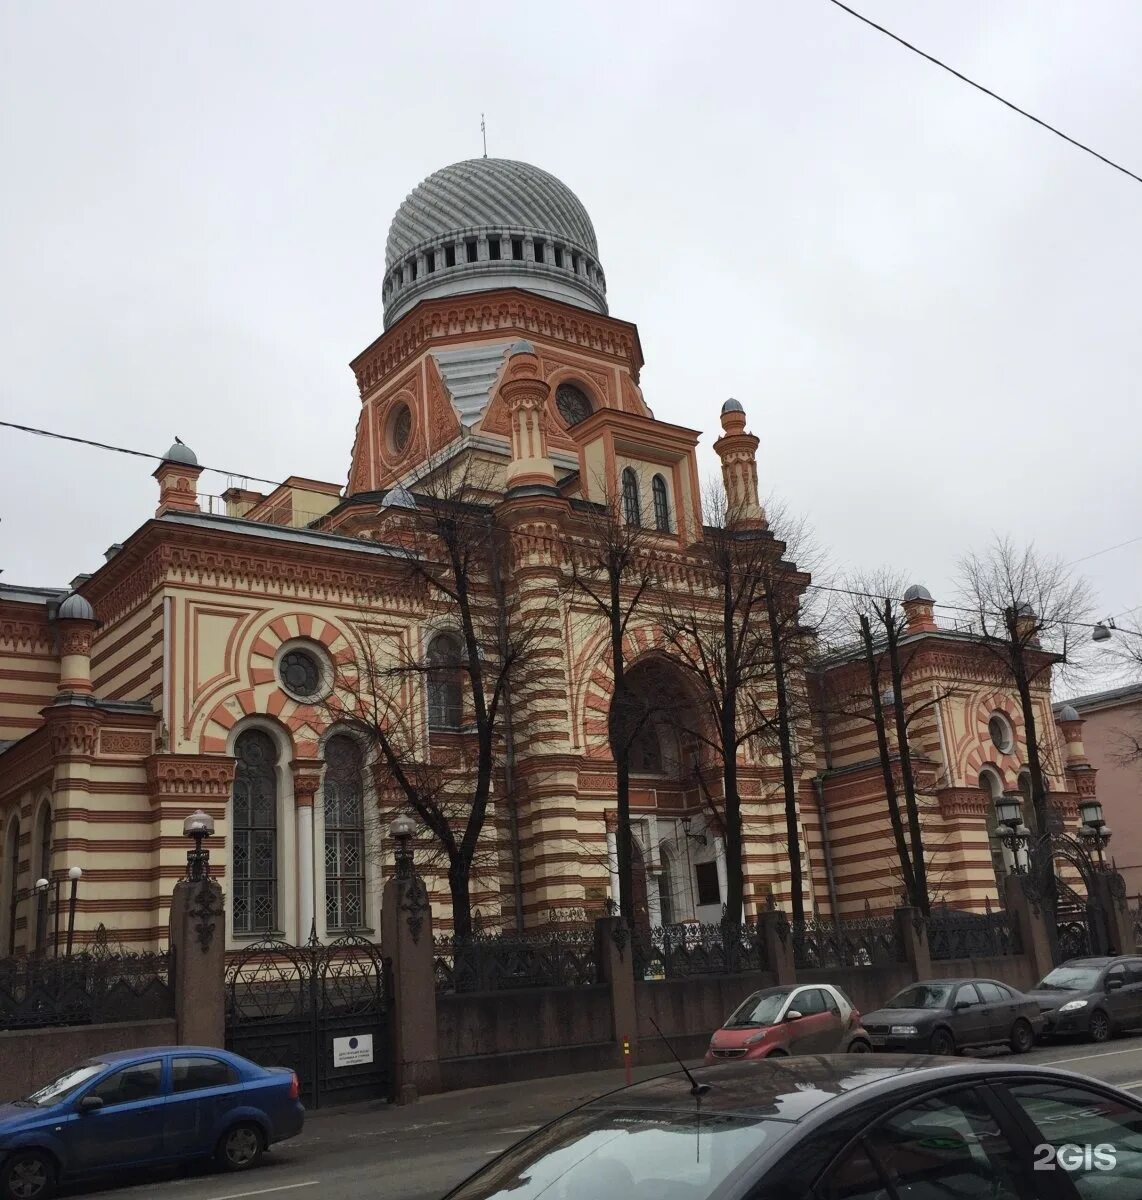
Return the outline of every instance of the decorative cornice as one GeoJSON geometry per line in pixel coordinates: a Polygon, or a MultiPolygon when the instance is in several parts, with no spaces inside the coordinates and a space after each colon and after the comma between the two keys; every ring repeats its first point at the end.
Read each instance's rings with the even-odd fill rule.
{"type": "Polygon", "coordinates": [[[232,757],[219,755],[157,755],[150,756],[146,761],[147,775],[153,804],[161,799],[189,798],[225,803],[230,794],[236,763],[232,757]]]}
{"type": "Polygon", "coordinates": [[[0,796],[25,789],[40,776],[52,771],[52,746],[45,727],[41,727],[7,750],[0,758],[0,796]]]}

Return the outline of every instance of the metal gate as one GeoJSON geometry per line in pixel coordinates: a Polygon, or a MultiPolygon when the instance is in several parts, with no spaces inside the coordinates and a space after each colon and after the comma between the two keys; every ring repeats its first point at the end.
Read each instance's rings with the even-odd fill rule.
{"type": "Polygon", "coordinates": [[[391,1098],[394,1078],[387,962],[374,942],[350,933],[325,946],[313,943],[300,948],[269,937],[242,950],[227,967],[226,1047],[262,1065],[289,1067],[298,1074],[303,1102],[312,1107],[364,1099],[391,1098]]]}

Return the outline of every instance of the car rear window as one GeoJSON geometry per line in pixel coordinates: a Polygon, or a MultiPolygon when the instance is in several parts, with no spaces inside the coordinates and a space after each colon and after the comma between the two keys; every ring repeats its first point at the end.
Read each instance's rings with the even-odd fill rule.
{"type": "Polygon", "coordinates": [[[237,1073],[229,1064],[213,1058],[188,1056],[173,1058],[172,1063],[172,1092],[180,1092],[234,1084],[237,1080],[237,1073]]]}
{"type": "Polygon", "coordinates": [[[568,1116],[533,1135],[449,1196],[451,1200],[631,1200],[638,1196],[654,1196],[656,1200],[689,1200],[710,1195],[760,1151],[793,1129],[791,1124],[736,1114],[641,1110],[633,1107],[584,1110],[568,1116]]]}

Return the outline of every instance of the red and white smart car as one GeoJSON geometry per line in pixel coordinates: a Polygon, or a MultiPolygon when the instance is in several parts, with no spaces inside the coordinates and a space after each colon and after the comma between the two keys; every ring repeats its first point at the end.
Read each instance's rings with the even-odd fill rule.
{"type": "Polygon", "coordinates": [[[706,1063],[804,1054],[863,1053],[872,1051],[871,1041],[861,1024],[860,1014],[842,990],[830,984],[812,984],[768,988],[754,993],[745,1000],[713,1035],[705,1059],[706,1063]]]}

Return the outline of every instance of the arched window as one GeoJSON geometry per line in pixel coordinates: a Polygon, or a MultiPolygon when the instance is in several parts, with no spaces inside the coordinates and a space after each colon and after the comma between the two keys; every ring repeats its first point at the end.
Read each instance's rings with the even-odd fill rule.
{"type": "Polygon", "coordinates": [[[656,530],[669,533],[671,529],[671,521],[667,488],[665,480],[661,474],[656,474],[652,481],[652,488],[655,524],[656,530]]]}
{"type": "Polygon", "coordinates": [[[622,473],[622,491],[624,515],[627,524],[637,526],[641,525],[641,517],[638,479],[632,467],[625,467],[622,473]]]}
{"type": "Polygon", "coordinates": [[[19,886],[19,819],[12,819],[9,823],[6,842],[4,864],[8,911],[7,916],[7,939],[4,953],[10,956],[15,954],[15,941],[19,886]]]}
{"type": "Polygon", "coordinates": [[[262,730],[250,729],[239,735],[235,747],[236,766],[232,806],[233,928],[236,934],[246,934],[276,929],[277,922],[277,749],[273,739],[262,730]]]}
{"type": "Polygon", "coordinates": [[[632,772],[642,774],[663,774],[663,755],[661,738],[653,722],[648,720],[640,728],[631,743],[629,751],[629,768],[632,772]]]}
{"type": "Polygon", "coordinates": [[[429,644],[427,657],[428,673],[428,716],[430,729],[459,729],[462,717],[461,650],[459,639],[451,633],[437,633],[429,644]]]}
{"type": "Polygon", "coordinates": [[[325,749],[324,806],[325,918],[327,930],[353,929],[365,924],[365,908],[363,755],[357,742],[346,734],[330,737],[325,749]]]}
{"type": "MultiPolygon", "coordinates": [[[[51,806],[45,802],[40,811],[37,841],[39,848],[36,879],[51,880],[53,827],[51,806]]],[[[41,955],[46,951],[48,939],[50,887],[37,893],[36,906],[36,924],[35,943],[36,953],[41,955]]]]}

